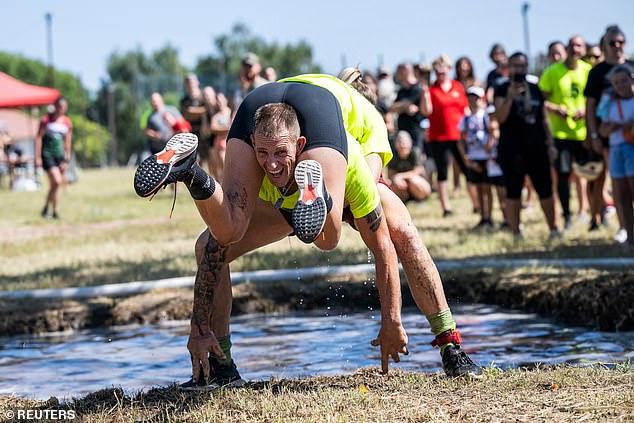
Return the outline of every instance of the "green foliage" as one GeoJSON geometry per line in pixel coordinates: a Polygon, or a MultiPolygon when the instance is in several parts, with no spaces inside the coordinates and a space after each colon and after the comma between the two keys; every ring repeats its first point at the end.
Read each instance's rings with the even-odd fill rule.
{"type": "MultiPolygon", "coordinates": [[[[36,85],[45,86],[51,86],[49,76],[48,67],[40,61],[26,58],[22,56],[5,52],[0,52],[0,71],[4,72],[24,82],[36,85]]],[[[89,105],[89,99],[88,94],[81,82],[80,79],[68,72],[54,70],[54,82],[53,86],[58,89],[67,100],[70,113],[84,113],[89,105]]]]}
{"type": "Polygon", "coordinates": [[[239,23],[234,25],[230,33],[221,35],[215,38],[213,43],[216,53],[199,58],[195,67],[195,71],[202,82],[213,86],[225,92],[230,92],[236,89],[238,85],[237,79],[241,64],[241,60],[246,52],[255,52],[259,57],[263,67],[271,66],[276,69],[280,78],[302,73],[319,72],[320,68],[317,64],[313,63],[312,48],[307,42],[301,40],[295,44],[266,43],[262,38],[251,33],[246,25],[239,23]]]}
{"type": "Polygon", "coordinates": [[[177,49],[169,44],[150,54],[146,54],[139,48],[133,51],[121,52],[116,51],[111,54],[107,62],[107,71],[111,82],[104,82],[97,95],[94,106],[99,121],[104,125],[108,125],[108,90],[112,90],[118,146],[118,163],[126,163],[130,155],[143,149],[145,145],[145,137],[142,131],[144,124],[141,119],[148,107],[148,99],[152,92],[159,92],[171,99],[179,99],[182,94],[182,82],[187,69],[179,61],[177,49]]]}
{"type": "Polygon", "coordinates": [[[103,165],[106,162],[110,135],[107,129],[97,123],[90,121],[81,115],[69,115],[73,125],[73,148],[79,165],[83,167],[94,167],[103,165]]]}

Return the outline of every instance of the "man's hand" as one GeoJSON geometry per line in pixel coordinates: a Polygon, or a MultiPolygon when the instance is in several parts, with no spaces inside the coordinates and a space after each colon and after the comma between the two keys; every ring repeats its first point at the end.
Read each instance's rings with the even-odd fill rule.
{"type": "Polygon", "coordinates": [[[388,371],[388,367],[389,357],[391,356],[394,362],[400,362],[399,353],[407,355],[409,353],[407,348],[408,338],[406,333],[401,323],[386,323],[382,322],[380,330],[377,338],[370,342],[372,346],[380,346],[381,356],[381,361],[382,373],[386,374],[388,371]]]}
{"type": "Polygon", "coordinates": [[[555,114],[564,119],[568,117],[568,111],[566,107],[562,105],[558,105],[554,110],[555,114]]]}
{"type": "Polygon", "coordinates": [[[210,366],[207,354],[211,353],[221,360],[226,358],[212,330],[203,330],[202,336],[197,327],[192,327],[190,333],[187,345],[187,349],[189,350],[192,362],[192,376],[194,383],[199,382],[200,371],[202,366],[205,381],[210,381],[210,366]]]}
{"type": "Polygon", "coordinates": [[[576,121],[580,120],[585,119],[585,110],[581,109],[578,109],[573,116],[573,119],[576,121]]]}

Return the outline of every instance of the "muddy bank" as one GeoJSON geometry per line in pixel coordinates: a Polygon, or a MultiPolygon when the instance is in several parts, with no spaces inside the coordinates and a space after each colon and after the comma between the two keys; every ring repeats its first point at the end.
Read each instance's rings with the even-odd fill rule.
{"type": "MultiPolygon", "coordinates": [[[[442,272],[446,295],[451,303],[484,303],[495,304],[508,308],[540,313],[570,323],[606,331],[621,331],[634,330],[634,273],[623,271],[579,270],[563,269],[521,269],[504,271],[483,269],[478,271],[442,272]]],[[[83,301],[71,300],[26,300],[14,301],[0,300],[0,335],[48,332],[137,323],[154,323],[164,320],[187,319],[191,316],[192,293],[190,289],[155,290],[154,292],[123,298],[97,298],[83,301]]],[[[234,286],[233,314],[292,311],[330,308],[337,311],[360,310],[379,307],[375,285],[366,278],[358,280],[354,276],[339,279],[290,281],[256,284],[244,283],[234,286]]],[[[403,283],[403,306],[414,306],[408,287],[403,283]]]]}

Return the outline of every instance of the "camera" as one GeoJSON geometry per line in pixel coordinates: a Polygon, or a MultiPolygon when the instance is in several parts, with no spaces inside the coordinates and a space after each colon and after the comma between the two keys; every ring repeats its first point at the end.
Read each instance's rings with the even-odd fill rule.
{"type": "Polygon", "coordinates": [[[514,74],[512,78],[512,81],[518,83],[524,82],[526,79],[526,74],[522,73],[518,73],[520,74],[514,74]]]}

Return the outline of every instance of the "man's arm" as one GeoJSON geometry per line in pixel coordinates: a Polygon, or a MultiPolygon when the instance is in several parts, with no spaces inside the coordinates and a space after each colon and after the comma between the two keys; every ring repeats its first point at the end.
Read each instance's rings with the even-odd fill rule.
{"type": "Polygon", "coordinates": [[[588,149],[594,149],[597,153],[601,152],[603,148],[598,132],[598,126],[597,122],[596,115],[597,100],[592,97],[586,97],[586,117],[587,135],[585,147],[588,149]]]}
{"type": "Polygon", "coordinates": [[[227,247],[220,245],[213,237],[209,237],[199,264],[194,286],[194,293],[193,310],[190,325],[190,334],[187,345],[192,361],[192,375],[194,382],[198,382],[199,376],[202,369],[205,380],[209,380],[211,370],[209,365],[208,356],[210,352],[220,359],[224,359],[225,355],[220,346],[214,333],[211,329],[210,322],[214,300],[215,292],[221,277],[221,273],[227,265],[226,260],[227,247]]]}
{"type": "Polygon", "coordinates": [[[390,237],[386,221],[383,216],[382,208],[379,204],[374,211],[362,218],[355,219],[355,223],[365,243],[372,253],[375,259],[376,279],[381,305],[381,327],[378,337],[372,341],[372,346],[381,346],[381,360],[383,374],[388,372],[389,356],[396,362],[400,361],[399,354],[408,354],[407,345],[408,339],[401,320],[401,294],[397,255],[390,237]]]}

